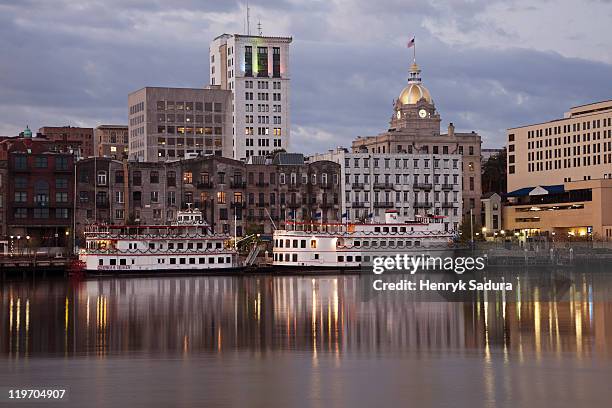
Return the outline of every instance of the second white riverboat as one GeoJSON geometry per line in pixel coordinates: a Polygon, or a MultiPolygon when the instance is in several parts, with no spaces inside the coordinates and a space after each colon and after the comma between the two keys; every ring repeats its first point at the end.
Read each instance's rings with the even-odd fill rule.
{"type": "Polygon", "coordinates": [[[385,215],[385,223],[371,223],[325,224],[288,222],[285,229],[276,230],[273,235],[273,263],[274,267],[314,268],[357,269],[369,263],[374,256],[389,256],[397,254],[407,254],[411,256],[446,257],[453,253],[453,241],[456,236],[456,231],[445,231],[439,221],[440,216],[426,216],[413,221],[399,222],[397,212],[389,209],[385,215]]]}

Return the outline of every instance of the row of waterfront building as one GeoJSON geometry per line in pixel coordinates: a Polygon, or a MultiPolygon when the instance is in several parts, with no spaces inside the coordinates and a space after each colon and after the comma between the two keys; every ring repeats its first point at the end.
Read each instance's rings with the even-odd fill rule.
{"type": "Polygon", "coordinates": [[[145,87],[128,95],[128,125],[101,125],[96,128],[42,127],[35,136],[28,128],[18,137],[0,140],[0,240],[5,239],[4,248],[13,247],[15,238],[29,245],[63,247],[77,242],[88,224],[169,224],[178,210],[191,204],[203,210],[205,218],[216,230],[244,235],[250,232],[270,233],[276,225],[289,219],[316,222],[363,222],[380,219],[386,210],[395,209],[404,220],[429,214],[445,231],[457,231],[468,222],[478,232],[525,237],[539,235],[612,237],[611,183],[612,165],[612,101],[573,107],[564,119],[508,130],[507,141],[507,191],[481,193],[482,159],[500,152],[481,148],[481,137],[475,132],[459,133],[451,122],[442,134],[441,118],[430,92],[421,81],[421,71],[415,61],[410,67],[408,81],[394,103],[388,127],[378,135],[356,137],[349,148],[336,148],[307,157],[290,152],[290,88],[289,47],[292,38],[222,34],[210,43],[209,85],[202,88],[145,87]]]}

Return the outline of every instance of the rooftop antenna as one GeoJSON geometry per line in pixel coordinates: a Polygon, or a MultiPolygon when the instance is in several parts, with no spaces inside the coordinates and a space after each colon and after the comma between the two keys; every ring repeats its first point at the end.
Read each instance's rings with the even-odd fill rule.
{"type": "Polygon", "coordinates": [[[246,17],[247,23],[246,21],[247,27],[247,35],[250,35],[250,10],[248,2],[247,3],[247,12],[246,17]]]}
{"type": "Polygon", "coordinates": [[[262,27],[261,22],[259,19],[258,26],[258,32],[259,36],[262,36],[262,27]]]}

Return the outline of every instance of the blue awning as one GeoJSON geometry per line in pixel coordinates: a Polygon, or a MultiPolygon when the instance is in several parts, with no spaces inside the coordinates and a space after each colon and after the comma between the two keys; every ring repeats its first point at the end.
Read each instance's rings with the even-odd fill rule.
{"type": "Polygon", "coordinates": [[[564,185],[548,185],[550,186],[545,186],[527,187],[515,190],[506,194],[507,197],[521,197],[528,196],[534,189],[538,188],[544,189],[550,194],[560,194],[565,192],[564,185]]]}

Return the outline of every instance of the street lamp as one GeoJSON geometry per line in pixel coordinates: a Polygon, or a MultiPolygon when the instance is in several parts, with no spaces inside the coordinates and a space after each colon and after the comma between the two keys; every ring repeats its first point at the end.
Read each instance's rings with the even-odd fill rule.
{"type": "Polygon", "coordinates": [[[30,250],[30,241],[31,237],[28,235],[26,235],[27,245],[27,254],[29,255],[31,251],[30,250]]]}

